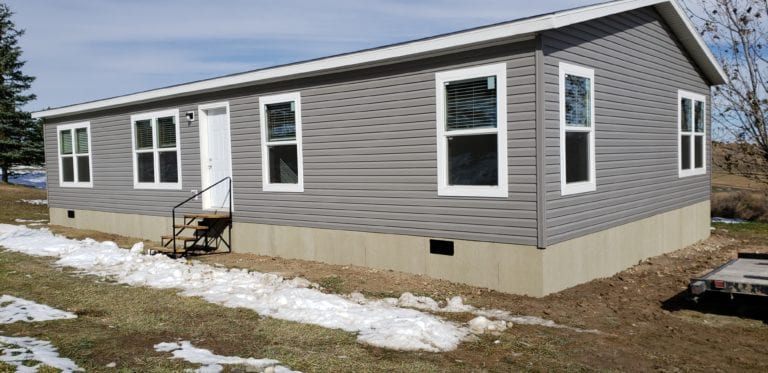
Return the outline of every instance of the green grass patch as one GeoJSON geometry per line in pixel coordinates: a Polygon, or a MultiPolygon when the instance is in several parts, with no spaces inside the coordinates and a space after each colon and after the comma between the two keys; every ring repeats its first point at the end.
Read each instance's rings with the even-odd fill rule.
{"type": "Polygon", "coordinates": [[[742,223],[735,224],[721,223],[712,223],[712,226],[718,229],[726,230],[726,231],[734,233],[744,233],[756,235],[768,236],[768,223],[754,222],[746,222],[742,223]]]}

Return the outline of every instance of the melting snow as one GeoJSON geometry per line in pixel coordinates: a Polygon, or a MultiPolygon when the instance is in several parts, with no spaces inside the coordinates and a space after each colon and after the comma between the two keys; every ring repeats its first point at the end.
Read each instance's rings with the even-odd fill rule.
{"type": "Polygon", "coordinates": [[[48,200],[38,199],[22,199],[17,202],[20,202],[35,205],[48,205],[48,200]]]}
{"type": "Polygon", "coordinates": [[[30,372],[36,372],[43,364],[58,369],[65,373],[79,371],[84,371],[70,359],[59,357],[57,350],[50,342],[38,340],[30,337],[10,337],[0,336],[0,361],[15,366],[17,372],[25,373],[30,372]],[[38,362],[38,364],[31,366],[27,366],[32,362],[38,362]]]}
{"type": "Polygon", "coordinates": [[[379,347],[399,350],[448,351],[455,349],[461,341],[473,333],[495,332],[501,330],[503,322],[571,329],[580,332],[597,332],[560,325],[552,321],[530,316],[516,316],[507,311],[482,309],[463,304],[461,296],[449,299],[443,307],[432,298],[405,293],[400,298],[368,299],[358,292],[345,296],[324,293],[310,287],[311,282],[300,278],[285,280],[281,276],[238,269],[230,269],[165,257],[143,255],[143,245],[139,242],[130,250],[122,250],[113,242],[97,242],[91,239],[75,240],[53,235],[46,229],[30,229],[26,227],[0,224],[0,245],[10,250],[32,255],[59,257],[57,264],[76,268],[86,273],[110,277],[121,283],[138,286],[181,289],[183,295],[200,297],[210,302],[229,307],[239,307],[251,309],[262,315],[280,319],[317,325],[357,333],[359,342],[379,347]],[[469,312],[485,319],[475,318],[474,327],[461,326],[422,311],[445,312],[469,312]]]}
{"type": "Polygon", "coordinates": [[[44,321],[62,319],[70,319],[78,317],[74,314],[56,309],[46,305],[40,304],[27,300],[3,294],[0,298],[0,324],[8,324],[20,321],[29,322],[44,321]]]}
{"type": "Polygon", "coordinates": [[[402,350],[446,351],[455,349],[469,332],[466,328],[420,311],[383,304],[360,304],[340,296],[307,288],[307,281],[302,279],[286,280],[277,275],[222,268],[159,256],[142,255],[139,243],[130,251],[121,249],[113,242],[98,242],[88,239],[80,241],[54,235],[46,230],[36,230],[18,226],[0,224],[0,244],[8,249],[32,255],[59,257],[57,264],[76,268],[91,274],[113,277],[116,281],[132,285],[181,289],[184,295],[201,297],[211,302],[230,307],[249,308],[262,315],[287,320],[306,323],[358,333],[358,341],[379,347],[402,350]]]}
{"type": "Polygon", "coordinates": [[[198,372],[220,372],[224,369],[222,364],[229,365],[243,365],[254,368],[261,372],[288,373],[297,372],[283,366],[277,365],[281,363],[277,360],[267,359],[245,358],[233,356],[224,356],[215,354],[208,350],[195,347],[188,341],[182,341],[177,343],[171,342],[159,343],[154,346],[155,350],[159,352],[172,352],[173,358],[182,359],[195,364],[202,364],[202,366],[195,371],[198,372]]]}
{"type": "Polygon", "coordinates": [[[711,222],[718,223],[733,224],[737,224],[746,223],[746,221],[741,219],[729,218],[717,217],[713,217],[711,222]]]}
{"type": "Polygon", "coordinates": [[[487,323],[481,319],[495,319],[501,321],[506,321],[512,324],[532,325],[555,328],[568,329],[582,333],[601,333],[596,330],[587,330],[558,324],[553,321],[534,316],[515,315],[508,311],[495,309],[491,309],[477,308],[471,305],[464,304],[462,297],[456,296],[446,301],[446,305],[441,307],[438,302],[429,297],[417,296],[407,292],[402,294],[399,298],[387,298],[376,300],[369,300],[359,293],[353,293],[349,295],[349,298],[361,304],[387,304],[395,306],[413,308],[436,312],[451,312],[449,313],[462,312],[471,313],[479,317],[473,328],[470,320],[470,332],[477,334],[481,334],[485,332],[496,332],[501,324],[487,323]]]}

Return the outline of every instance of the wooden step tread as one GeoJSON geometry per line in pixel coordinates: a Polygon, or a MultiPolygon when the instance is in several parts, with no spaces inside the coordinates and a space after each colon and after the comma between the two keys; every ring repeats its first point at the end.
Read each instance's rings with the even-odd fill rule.
{"type": "Polygon", "coordinates": [[[217,219],[226,219],[230,217],[229,214],[225,214],[205,213],[200,213],[198,214],[184,214],[185,219],[186,218],[198,218],[217,219]]]}
{"type": "Polygon", "coordinates": [[[185,251],[184,247],[180,246],[177,246],[175,253],[172,247],[152,247],[148,249],[150,252],[159,253],[174,253],[172,254],[180,253],[184,253],[185,251]]]}
{"type": "Polygon", "coordinates": [[[197,230],[205,230],[210,229],[206,226],[198,225],[174,225],[174,228],[194,229],[197,230]]]}
{"type": "Polygon", "coordinates": [[[187,237],[179,236],[175,237],[172,235],[164,235],[160,237],[162,238],[160,239],[167,240],[172,240],[174,239],[178,241],[186,241],[190,242],[195,241],[198,239],[194,237],[187,237]]]}

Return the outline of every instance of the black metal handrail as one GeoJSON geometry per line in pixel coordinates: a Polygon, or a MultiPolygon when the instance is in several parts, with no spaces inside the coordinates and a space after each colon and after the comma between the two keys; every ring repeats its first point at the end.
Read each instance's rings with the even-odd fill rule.
{"type": "Polygon", "coordinates": [[[176,227],[176,209],[201,195],[207,191],[220,184],[225,181],[228,181],[228,204],[230,224],[229,223],[230,235],[230,240],[229,245],[231,251],[231,230],[232,208],[232,179],[229,175],[195,194],[184,201],[178,204],[172,209],[172,213],[173,251],[175,256],[176,250],[176,238],[177,234],[176,227]]]}

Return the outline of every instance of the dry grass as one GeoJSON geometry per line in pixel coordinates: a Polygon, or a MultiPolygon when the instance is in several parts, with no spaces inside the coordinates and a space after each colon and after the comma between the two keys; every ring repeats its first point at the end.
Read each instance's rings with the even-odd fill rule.
{"type": "Polygon", "coordinates": [[[711,200],[711,205],[712,215],[727,218],[734,218],[758,222],[768,222],[768,195],[764,192],[757,192],[741,190],[739,191],[717,192],[712,193],[711,200]]]}
{"type": "Polygon", "coordinates": [[[36,199],[47,199],[47,191],[28,187],[3,184],[0,184],[0,223],[17,224],[14,219],[20,219],[37,220],[48,219],[48,207],[45,205],[33,205],[19,201],[25,199],[29,200],[36,199]]]}

